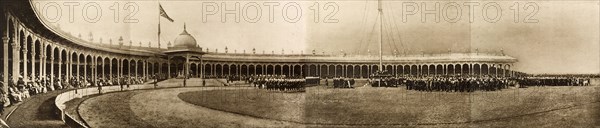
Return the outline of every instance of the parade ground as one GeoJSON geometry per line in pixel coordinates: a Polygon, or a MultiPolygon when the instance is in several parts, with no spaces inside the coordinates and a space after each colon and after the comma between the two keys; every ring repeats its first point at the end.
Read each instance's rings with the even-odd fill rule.
{"type": "Polygon", "coordinates": [[[422,92],[396,88],[357,87],[353,89],[335,89],[330,87],[320,86],[307,88],[305,92],[286,92],[272,91],[245,86],[233,87],[194,87],[131,91],[110,93],[90,98],[80,104],[78,112],[82,119],[91,127],[393,127],[416,126],[453,127],[478,127],[495,126],[518,127],[538,127],[561,126],[576,124],[580,127],[600,126],[600,86],[575,87],[571,86],[551,87],[532,87],[489,92],[481,91],[470,93],[448,92],[422,92]]]}

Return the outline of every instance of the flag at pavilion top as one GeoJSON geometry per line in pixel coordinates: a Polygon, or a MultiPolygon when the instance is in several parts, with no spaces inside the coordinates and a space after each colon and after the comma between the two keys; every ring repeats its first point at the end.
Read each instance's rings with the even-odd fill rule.
{"type": "Polygon", "coordinates": [[[160,16],[161,16],[167,19],[171,22],[175,21],[173,19],[169,17],[160,4],[159,3],[160,16]]]}

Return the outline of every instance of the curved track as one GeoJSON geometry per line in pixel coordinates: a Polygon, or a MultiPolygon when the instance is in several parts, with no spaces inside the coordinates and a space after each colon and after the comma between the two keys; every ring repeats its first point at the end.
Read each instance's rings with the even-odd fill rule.
{"type": "Polygon", "coordinates": [[[386,127],[423,125],[428,126],[459,127],[473,127],[497,126],[522,127],[533,126],[542,127],[565,126],[599,126],[600,118],[600,102],[596,101],[579,103],[543,111],[505,117],[482,120],[462,122],[438,123],[428,123],[372,125],[317,124],[310,124],[257,117],[252,115],[246,115],[242,113],[232,113],[211,109],[186,102],[178,98],[178,94],[185,92],[200,91],[219,89],[239,89],[239,87],[231,88],[210,88],[203,87],[199,88],[178,88],[110,93],[89,99],[80,105],[80,113],[85,121],[86,120],[91,127],[203,127],[312,127],[386,127]]]}
{"type": "Polygon", "coordinates": [[[83,119],[87,121],[90,127],[182,127],[296,127],[301,125],[285,122],[257,118],[219,111],[197,106],[183,101],[176,96],[181,92],[205,90],[215,88],[175,88],[173,89],[164,89],[156,90],[136,91],[120,93],[113,93],[95,97],[83,102],[80,106],[80,112],[83,119]],[[110,105],[106,104],[107,101],[112,101],[110,105]]]}

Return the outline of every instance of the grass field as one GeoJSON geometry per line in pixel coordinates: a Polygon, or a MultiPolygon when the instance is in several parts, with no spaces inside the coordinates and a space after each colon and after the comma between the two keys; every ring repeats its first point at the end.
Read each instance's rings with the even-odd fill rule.
{"type": "Polygon", "coordinates": [[[466,93],[424,92],[410,91],[400,88],[372,88],[368,87],[353,89],[334,89],[320,86],[308,88],[305,93],[284,93],[253,89],[229,90],[212,90],[180,93],[178,97],[187,102],[197,105],[223,111],[262,118],[287,121],[317,126],[339,125],[360,126],[384,126],[397,125],[401,126],[414,125],[456,126],[460,127],[469,126],[490,126],[494,125],[511,126],[539,126],[543,127],[570,126],[600,126],[600,87],[596,86],[580,87],[537,87],[517,89],[507,89],[502,91],[466,93]]]}
{"type": "Polygon", "coordinates": [[[78,113],[82,113],[81,116],[87,123],[90,127],[132,127],[149,128],[153,126],[146,124],[142,119],[137,118],[129,107],[129,99],[133,96],[144,91],[129,91],[125,93],[108,93],[101,95],[97,97],[93,97],[89,99],[82,102],[81,105],[86,107],[79,107],[78,113]]]}

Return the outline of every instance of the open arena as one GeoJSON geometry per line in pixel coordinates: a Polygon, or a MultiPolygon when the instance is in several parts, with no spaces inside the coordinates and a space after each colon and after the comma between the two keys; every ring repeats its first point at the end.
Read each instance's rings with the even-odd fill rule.
{"type": "Polygon", "coordinates": [[[563,86],[559,87],[534,87],[488,92],[479,91],[470,93],[422,92],[399,88],[387,88],[359,87],[355,89],[336,89],[324,86],[308,87],[304,93],[300,92],[288,93],[263,90],[242,85],[234,87],[193,87],[130,91],[110,93],[90,98],[82,102],[79,106],[78,112],[82,119],[91,127],[249,127],[390,127],[413,126],[458,127],[482,127],[493,126],[522,127],[542,127],[561,126],[578,124],[574,127],[590,127],[600,125],[600,87],[596,86],[574,87],[563,86]]]}
{"type": "MultiPolygon", "coordinates": [[[[516,36],[497,37],[492,40],[473,34],[482,32],[470,30],[477,27],[467,27],[468,32],[456,32],[469,40],[447,40],[452,34],[445,33],[441,36],[428,32],[424,35],[406,36],[418,40],[402,39],[414,44],[431,39],[445,40],[443,44],[425,44],[440,47],[432,49],[423,49],[413,46],[403,46],[400,52],[394,43],[394,49],[384,49],[383,14],[379,0],[379,51],[379,56],[371,55],[371,50],[359,43],[357,49],[344,52],[343,47],[332,45],[317,45],[298,49],[295,44],[284,47],[278,53],[279,48],[262,43],[276,36],[289,39],[270,42],[287,45],[297,38],[305,38],[299,43],[316,42],[347,43],[346,39],[368,43],[373,41],[356,37],[311,35],[314,29],[305,25],[291,25],[306,29],[289,29],[298,31],[282,35],[265,33],[248,29],[244,30],[245,34],[231,34],[221,35],[213,29],[198,27],[198,22],[179,20],[165,27],[163,42],[161,47],[160,19],[166,18],[171,22],[161,3],[156,4],[159,12],[157,40],[146,40],[155,37],[145,28],[124,27],[117,31],[105,32],[105,28],[123,25],[83,25],[72,33],[67,28],[80,25],[67,24],[62,27],[42,16],[47,7],[39,8],[45,0],[0,0],[0,29],[3,43],[0,47],[0,117],[0,127],[26,128],[39,127],[91,127],[95,128],[114,127],[244,127],[477,127],[600,127],[600,75],[596,71],[597,63],[587,63],[588,57],[595,55],[579,49],[556,52],[567,48],[548,49],[543,47],[533,50],[528,47],[520,48],[521,41],[509,46],[509,38],[540,44],[546,40],[516,36]],[[220,42],[210,41],[211,38],[233,39],[225,42],[249,43],[235,48],[220,42]],[[474,42],[506,43],[508,47],[472,44],[474,42]],[[345,38],[339,41],[311,39],[320,37],[345,38]],[[543,53],[560,53],[566,56],[548,56],[541,60],[543,53]],[[110,33],[110,37],[104,37],[109,43],[102,43],[103,33],[110,33]],[[256,40],[253,33],[264,36],[265,40],[256,40]],[[140,38],[132,33],[144,35],[142,41],[133,38],[140,38]],[[461,46],[449,48],[445,49],[448,44],[461,46]],[[91,31],[78,29],[101,28],[91,31]],[[81,36],[81,32],[88,33],[86,38],[81,36]],[[334,50],[322,48],[334,46],[334,50]]],[[[553,28],[549,40],[570,42],[594,42],[587,39],[579,40],[563,40],[562,37],[579,38],[584,36],[557,36],[553,28]]],[[[181,6],[194,4],[180,3],[179,7],[187,12],[195,12],[181,6]]],[[[173,3],[164,1],[165,7],[174,9],[173,3]]],[[[586,45],[569,45],[576,48],[589,47],[586,45]]],[[[61,5],[50,0],[47,5],[61,5]]],[[[528,33],[530,37],[545,37],[528,33]]],[[[273,28],[256,26],[269,31],[273,28]]],[[[73,5],[78,3],[68,2],[63,5],[73,5]]],[[[363,24],[355,27],[372,26],[363,24]]]]}

